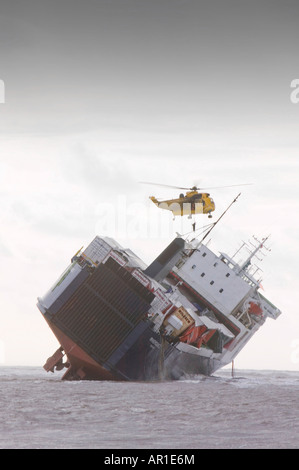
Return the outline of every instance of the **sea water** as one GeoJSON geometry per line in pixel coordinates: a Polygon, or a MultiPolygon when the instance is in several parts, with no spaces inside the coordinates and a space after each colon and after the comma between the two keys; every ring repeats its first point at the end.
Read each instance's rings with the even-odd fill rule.
{"type": "Polygon", "coordinates": [[[236,370],[233,378],[229,369],[219,371],[211,377],[197,376],[177,381],[147,382],[135,382],[81,381],[73,382],[61,381],[61,373],[46,373],[42,368],[28,367],[0,367],[0,449],[175,449],[260,449],[299,448],[299,372],[236,370]]]}

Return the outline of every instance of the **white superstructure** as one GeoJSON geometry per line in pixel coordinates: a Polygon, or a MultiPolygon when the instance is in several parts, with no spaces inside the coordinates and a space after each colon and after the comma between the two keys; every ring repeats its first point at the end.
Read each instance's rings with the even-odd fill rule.
{"type": "MultiPolygon", "coordinates": [[[[188,248],[185,253],[172,269],[167,279],[175,281],[177,287],[191,303],[193,312],[198,318],[196,325],[201,323],[206,325],[209,330],[216,328],[226,334],[226,342],[221,353],[210,350],[208,356],[221,361],[222,365],[229,363],[233,359],[265,321],[268,316],[275,319],[281,314],[280,310],[259,293],[260,280],[255,278],[252,272],[252,260],[264,246],[266,239],[262,239],[241,264],[237,263],[234,259],[223,253],[217,256],[204,244],[192,243],[188,248]],[[211,322],[207,325],[206,319],[211,322]]],[[[185,344],[177,346],[181,349],[197,355],[202,353],[207,356],[207,345],[201,346],[198,350],[192,349],[185,344]]],[[[253,269],[257,272],[258,268],[254,265],[253,269]]]]}

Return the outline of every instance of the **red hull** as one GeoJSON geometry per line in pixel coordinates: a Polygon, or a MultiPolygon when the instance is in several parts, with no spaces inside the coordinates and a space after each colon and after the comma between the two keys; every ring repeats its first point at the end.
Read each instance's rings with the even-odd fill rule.
{"type": "Polygon", "coordinates": [[[56,365],[59,370],[61,367],[63,354],[61,350],[62,348],[67,358],[65,365],[68,368],[62,379],[67,380],[79,379],[96,380],[119,380],[118,377],[113,374],[103,367],[93,359],[81,348],[58,328],[49,322],[47,322],[61,345],[61,349],[57,351],[52,357],[48,359],[44,367],[48,371],[53,370],[56,365]]]}

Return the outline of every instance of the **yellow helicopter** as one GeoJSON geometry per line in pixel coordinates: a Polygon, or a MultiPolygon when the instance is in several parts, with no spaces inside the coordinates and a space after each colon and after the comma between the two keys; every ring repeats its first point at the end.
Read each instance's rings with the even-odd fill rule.
{"type": "MultiPolygon", "coordinates": [[[[215,204],[213,198],[209,195],[211,194],[201,191],[209,188],[199,188],[195,186],[188,188],[154,183],[142,182],[142,184],[148,184],[173,188],[183,190],[187,190],[186,194],[180,193],[178,198],[166,200],[158,200],[155,196],[150,196],[150,198],[155,205],[159,208],[172,211],[174,217],[188,215],[189,218],[196,214],[208,214],[209,219],[213,216],[211,214],[215,209],[215,204]]],[[[226,188],[224,187],[241,186],[239,185],[233,185],[229,186],[225,186],[210,188],[208,189],[226,188]]]]}

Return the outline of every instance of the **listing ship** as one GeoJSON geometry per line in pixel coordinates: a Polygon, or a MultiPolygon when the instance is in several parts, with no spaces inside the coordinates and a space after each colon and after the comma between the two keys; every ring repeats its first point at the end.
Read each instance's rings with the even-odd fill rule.
{"type": "Polygon", "coordinates": [[[242,262],[236,262],[236,255],[230,257],[224,253],[217,255],[205,244],[195,239],[188,241],[178,235],[148,267],[133,251],[124,248],[111,238],[96,236],[87,248],[78,252],[71,260],[71,264],[51,289],[36,304],[58,340],[60,347],[47,361],[44,367],[46,371],[65,370],[62,378],[66,380],[112,380],[135,381],[174,380],[199,374],[210,375],[233,360],[268,317],[276,319],[282,312],[261,294],[260,280],[256,276],[255,258],[265,244],[266,238],[261,241],[254,239],[254,247],[242,262]]]}

